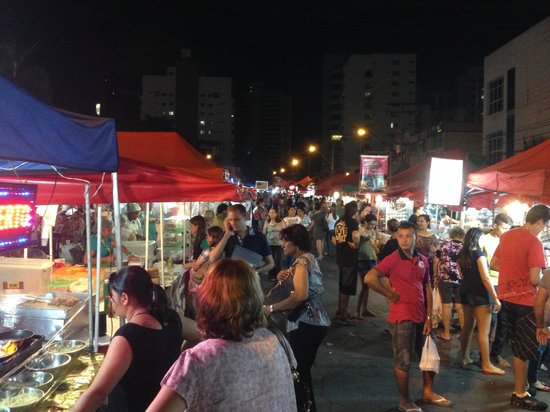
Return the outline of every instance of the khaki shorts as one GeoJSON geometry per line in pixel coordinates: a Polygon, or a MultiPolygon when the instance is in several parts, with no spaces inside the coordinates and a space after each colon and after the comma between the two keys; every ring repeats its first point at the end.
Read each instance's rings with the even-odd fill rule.
{"type": "Polygon", "coordinates": [[[394,366],[399,369],[406,371],[410,369],[411,358],[414,351],[418,354],[418,359],[420,359],[425,337],[422,333],[424,324],[422,323],[415,323],[411,321],[403,321],[399,323],[389,323],[389,330],[392,336],[392,343],[394,354],[394,366]]]}

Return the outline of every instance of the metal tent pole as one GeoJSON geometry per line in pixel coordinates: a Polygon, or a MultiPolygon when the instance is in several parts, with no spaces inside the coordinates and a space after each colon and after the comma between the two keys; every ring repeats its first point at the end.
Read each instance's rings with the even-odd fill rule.
{"type": "MultiPolygon", "coordinates": [[[[99,323],[99,305],[100,301],[99,297],[100,285],[101,257],[101,251],[102,241],[101,237],[102,225],[102,220],[101,215],[102,211],[102,207],[98,204],[97,211],[97,234],[96,257],[96,288],[95,292],[96,300],[95,298],[94,325],[94,331],[93,342],[94,352],[98,352],[99,323]]],[[[90,283],[89,291],[92,289],[93,283],[90,283]]]]}
{"type": "Polygon", "coordinates": [[[89,339],[90,345],[93,345],[93,301],[92,303],[93,295],[92,287],[93,283],[92,274],[92,269],[91,250],[90,246],[91,242],[91,216],[90,195],[89,190],[90,186],[89,183],[86,183],[84,193],[85,200],[86,240],[86,248],[88,283],[88,310],[89,332],[89,339]]]}

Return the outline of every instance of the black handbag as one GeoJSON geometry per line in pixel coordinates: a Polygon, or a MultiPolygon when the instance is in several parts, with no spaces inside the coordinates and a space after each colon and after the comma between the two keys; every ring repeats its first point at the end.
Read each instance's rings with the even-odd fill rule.
{"type": "Polygon", "coordinates": [[[286,354],[291,371],[291,374],[293,379],[298,412],[311,412],[313,404],[309,387],[306,382],[303,382],[300,378],[299,373],[292,363],[292,358],[291,356],[292,350],[288,342],[281,331],[275,327],[270,327],[269,329],[278,339],[286,354]]]}
{"type": "MultiPolygon", "coordinates": [[[[293,273],[283,281],[279,281],[266,293],[265,298],[268,303],[272,304],[277,303],[289,297],[294,290],[293,277],[293,273]]],[[[308,303],[305,301],[295,308],[286,312],[286,316],[289,321],[294,322],[298,319],[301,314],[307,307],[308,303]]]]}

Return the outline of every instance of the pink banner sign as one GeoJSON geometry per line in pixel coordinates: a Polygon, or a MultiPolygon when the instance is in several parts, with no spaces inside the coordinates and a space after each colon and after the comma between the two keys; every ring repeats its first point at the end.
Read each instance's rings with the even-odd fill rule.
{"type": "Polygon", "coordinates": [[[361,155],[361,175],[386,175],[388,170],[388,156],[384,155],[361,155]]]}
{"type": "Polygon", "coordinates": [[[361,155],[361,174],[359,186],[359,191],[362,192],[368,191],[369,192],[378,192],[386,190],[386,183],[385,176],[388,170],[388,156],[378,155],[361,155]]]}

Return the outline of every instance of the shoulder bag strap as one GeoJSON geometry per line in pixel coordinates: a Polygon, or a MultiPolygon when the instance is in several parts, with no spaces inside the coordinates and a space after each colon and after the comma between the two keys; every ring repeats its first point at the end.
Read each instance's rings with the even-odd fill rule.
{"type": "Polygon", "coordinates": [[[294,373],[296,372],[295,368],[292,363],[292,358],[291,354],[292,349],[290,347],[288,342],[281,331],[276,327],[274,326],[269,326],[268,329],[276,336],[286,355],[288,360],[288,362],[294,377],[294,373]]]}

